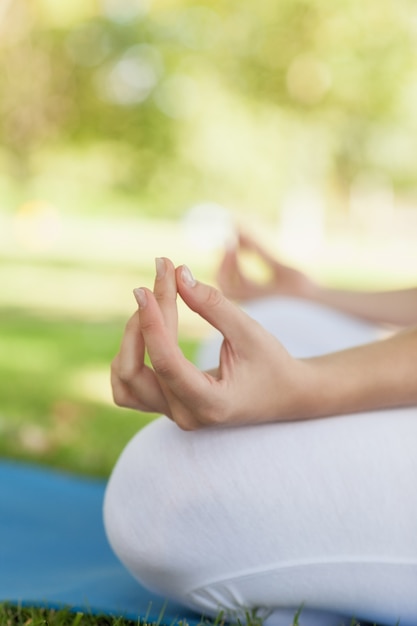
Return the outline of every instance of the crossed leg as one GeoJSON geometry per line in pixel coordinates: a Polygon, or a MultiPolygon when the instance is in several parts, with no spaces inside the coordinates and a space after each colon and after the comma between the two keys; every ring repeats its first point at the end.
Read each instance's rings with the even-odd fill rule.
{"type": "MultiPolygon", "coordinates": [[[[288,626],[294,613],[303,605],[300,626],[330,626],[349,625],[351,616],[389,625],[414,626],[417,622],[417,456],[414,449],[417,438],[417,407],[292,423],[270,424],[234,429],[211,429],[185,433],[166,418],[157,419],[134,437],[123,452],[109,481],[105,504],[105,522],[109,539],[120,559],[144,585],[210,616],[222,609],[242,619],[244,611],[256,610],[275,626],[288,626]]],[[[378,329],[330,310],[298,301],[275,300],[250,304],[247,311],[278,336],[291,353],[302,357],[375,339],[378,329]]],[[[218,353],[219,342],[216,338],[200,353],[205,365],[211,366],[218,353]]]]}

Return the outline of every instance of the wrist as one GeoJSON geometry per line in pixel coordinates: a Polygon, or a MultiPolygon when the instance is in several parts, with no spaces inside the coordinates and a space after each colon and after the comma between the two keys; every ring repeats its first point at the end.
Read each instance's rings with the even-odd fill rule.
{"type": "Polygon", "coordinates": [[[283,419],[294,421],[314,419],[336,414],[340,411],[339,398],[343,382],[334,378],[335,370],[328,364],[326,359],[318,358],[294,359],[295,383],[288,398],[288,402],[283,419]]]}
{"type": "Polygon", "coordinates": [[[320,417],[324,415],[326,400],[325,395],[326,385],[326,381],[319,365],[314,359],[298,359],[297,364],[299,372],[299,384],[297,392],[298,396],[296,404],[297,415],[294,419],[306,420],[320,417]]]}
{"type": "Polygon", "coordinates": [[[276,392],[273,410],[273,421],[295,421],[312,419],[323,416],[323,402],[324,398],[321,371],[311,359],[296,359],[288,355],[290,360],[285,367],[286,375],[284,380],[281,372],[277,377],[281,380],[281,384],[275,385],[276,392]]]}

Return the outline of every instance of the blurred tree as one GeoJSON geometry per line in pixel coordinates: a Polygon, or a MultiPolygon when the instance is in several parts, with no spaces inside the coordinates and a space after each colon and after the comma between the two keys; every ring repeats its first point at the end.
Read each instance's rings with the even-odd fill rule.
{"type": "Polygon", "coordinates": [[[414,61],[417,38],[417,8],[412,0],[342,0],[336,4],[328,0],[261,0],[255,3],[244,0],[222,3],[217,0],[165,0],[151,4],[145,0],[35,0],[4,0],[0,14],[0,86],[1,142],[9,164],[9,172],[22,183],[36,175],[39,154],[96,145],[108,162],[104,184],[116,191],[133,194],[153,209],[177,214],[184,206],[205,197],[251,204],[257,201],[267,209],[275,212],[279,195],[290,185],[311,179],[347,189],[361,172],[378,172],[400,188],[409,189],[415,185],[413,156],[417,148],[415,110],[417,103],[417,68],[414,61]]]}

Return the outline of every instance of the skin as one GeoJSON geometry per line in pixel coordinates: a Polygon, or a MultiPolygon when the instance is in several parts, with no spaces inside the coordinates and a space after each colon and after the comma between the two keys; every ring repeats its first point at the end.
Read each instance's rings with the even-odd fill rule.
{"type": "MultiPolygon", "coordinates": [[[[127,323],[120,350],[112,364],[112,384],[114,400],[119,406],[165,414],[186,431],[209,426],[237,426],[250,424],[308,419],[399,406],[417,405],[417,328],[411,328],[375,343],[311,359],[294,359],[275,338],[231,301],[218,289],[195,280],[185,266],[175,267],[169,259],[157,259],[157,273],[153,290],[142,288],[135,290],[138,309],[127,323]],[[224,335],[219,365],[215,371],[203,372],[185,358],[178,345],[177,330],[178,324],[177,293],[187,306],[224,335]],[[145,365],[145,350],[149,356],[152,366],[145,365]]],[[[301,297],[298,289],[314,291],[313,283],[295,270],[285,267],[297,281],[287,280],[291,294],[301,297]],[[298,282],[298,287],[289,286],[298,282]]]]}
{"type": "Polygon", "coordinates": [[[300,271],[285,265],[271,255],[255,241],[243,233],[239,233],[237,247],[227,249],[219,268],[217,278],[220,287],[225,295],[233,300],[242,301],[276,295],[292,296],[317,302],[373,322],[392,324],[398,326],[406,326],[417,324],[417,288],[378,292],[367,292],[331,289],[320,286],[300,271]],[[240,252],[250,251],[255,254],[268,270],[270,278],[267,282],[259,283],[252,280],[242,271],[239,261],[240,252]]]}

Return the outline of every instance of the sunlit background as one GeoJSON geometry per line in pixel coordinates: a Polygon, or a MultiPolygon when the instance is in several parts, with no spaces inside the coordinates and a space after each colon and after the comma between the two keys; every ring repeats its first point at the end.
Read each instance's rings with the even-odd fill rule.
{"type": "MultiPolygon", "coordinates": [[[[149,417],[112,408],[108,378],[109,361],[117,349],[126,319],[135,308],[131,288],[152,282],[154,257],[164,255],[189,264],[197,276],[212,281],[223,246],[237,223],[255,233],[273,251],[330,284],[375,288],[417,284],[417,6],[413,0],[238,0],[0,0],[0,301],[0,451],[3,455],[34,460],[88,473],[106,475],[125,442],[149,417]]],[[[182,309],[181,342],[191,358],[206,326],[182,309]]]]}

